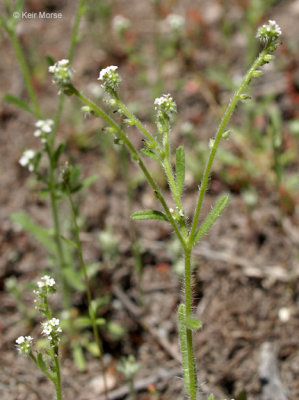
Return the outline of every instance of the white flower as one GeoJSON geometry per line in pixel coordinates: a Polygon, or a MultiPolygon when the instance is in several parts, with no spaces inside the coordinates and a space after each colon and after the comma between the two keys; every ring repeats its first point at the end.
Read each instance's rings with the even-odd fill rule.
{"type": "Polygon", "coordinates": [[[55,286],[55,280],[49,276],[47,275],[46,275],[41,278],[41,281],[37,282],[38,287],[41,288],[45,287],[54,288],[55,286]]]}
{"type": "Polygon", "coordinates": [[[277,40],[278,38],[281,34],[281,29],[277,23],[273,20],[269,20],[268,23],[263,25],[258,29],[256,37],[262,41],[277,40]]]}
{"type": "Polygon", "coordinates": [[[121,15],[117,15],[113,18],[112,22],[112,26],[115,31],[119,34],[123,34],[131,25],[131,23],[129,19],[121,15]]]}
{"type": "Polygon", "coordinates": [[[16,343],[20,345],[21,344],[25,342],[25,340],[24,336],[21,336],[16,339],[16,343]]]}
{"type": "Polygon", "coordinates": [[[24,167],[27,166],[29,170],[30,171],[32,172],[34,168],[33,164],[32,162],[36,154],[37,153],[33,150],[29,150],[31,149],[24,151],[22,156],[19,161],[19,164],[24,167]]]}
{"type": "Polygon", "coordinates": [[[54,65],[49,66],[49,73],[53,75],[53,79],[54,81],[63,92],[67,94],[71,94],[72,93],[71,86],[72,73],[69,66],[69,60],[65,59],[62,59],[54,64],[54,65]]]}
{"type": "Polygon", "coordinates": [[[56,318],[53,318],[41,324],[43,328],[42,333],[47,336],[49,340],[54,341],[59,341],[59,333],[63,332],[60,326],[60,320],[56,318]]]}
{"type": "Polygon", "coordinates": [[[103,83],[103,87],[106,89],[113,89],[115,90],[121,81],[119,74],[115,71],[119,68],[116,66],[111,65],[101,70],[99,76],[98,80],[101,80],[103,83]]]}
{"type": "Polygon", "coordinates": [[[176,112],[176,105],[173,99],[169,94],[166,95],[162,95],[164,96],[155,99],[154,102],[155,108],[156,110],[165,114],[170,118],[170,116],[176,112]]]}
{"type": "Polygon", "coordinates": [[[22,354],[28,354],[30,351],[32,346],[32,342],[33,338],[30,336],[21,336],[16,339],[16,342],[18,351],[22,354]]]}
{"type": "Polygon", "coordinates": [[[54,124],[54,121],[50,119],[46,119],[48,120],[38,120],[35,124],[36,127],[40,129],[35,130],[34,135],[36,137],[41,137],[41,141],[44,143],[46,142],[46,138],[48,134],[52,132],[52,128],[54,124]]]}
{"type": "Polygon", "coordinates": [[[185,25],[185,19],[183,16],[175,14],[170,14],[166,17],[165,21],[169,28],[173,33],[178,33],[182,31],[185,25]]]}

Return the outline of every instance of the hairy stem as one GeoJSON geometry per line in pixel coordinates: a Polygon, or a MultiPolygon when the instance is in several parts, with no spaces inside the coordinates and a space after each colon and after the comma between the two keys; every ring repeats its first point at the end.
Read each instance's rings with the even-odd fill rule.
{"type": "Polygon", "coordinates": [[[246,88],[250,82],[253,73],[263,62],[264,57],[267,53],[266,49],[262,51],[245,76],[238,90],[236,91],[225,112],[217,131],[215,139],[212,147],[210,153],[208,160],[205,167],[202,180],[197,203],[193,219],[191,231],[189,237],[189,243],[191,244],[194,238],[195,233],[200,214],[201,209],[203,201],[208,185],[209,178],[212,165],[214,159],[217,151],[217,149],[227,124],[230,119],[232,114],[235,109],[237,104],[240,99],[240,96],[246,88]]]}
{"type": "Polygon", "coordinates": [[[117,123],[97,105],[87,98],[79,91],[73,87],[73,93],[84,103],[90,107],[91,109],[114,129],[116,134],[120,137],[129,150],[135,160],[138,164],[145,176],[149,183],[152,187],[156,196],[160,202],[175,232],[183,247],[185,247],[185,240],[182,235],[179,228],[174,220],[167,204],[158,186],[152,177],[150,173],[145,165],[142,160],[138,152],[123,130],[119,127],[117,123]]]}
{"type": "Polygon", "coordinates": [[[54,383],[56,392],[57,400],[62,400],[61,381],[61,377],[60,366],[58,350],[58,346],[55,346],[54,353],[54,358],[56,377],[54,383]]]}
{"type": "MultiPolygon", "coordinates": [[[[190,400],[196,400],[197,386],[196,366],[195,366],[193,345],[192,330],[186,328],[187,343],[188,366],[190,389],[190,400]]],[[[186,317],[191,316],[192,312],[192,287],[191,282],[192,278],[191,273],[191,250],[187,248],[184,249],[185,263],[185,297],[186,317]]]]}
{"type": "Polygon", "coordinates": [[[87,271],[87,267],[83,255],[82,244],[80,238],[80,233],[77,221],[77,214],[69,186],[66,184],[67,195],[70,205],[72,213],[72,217],[74,226],[75,236],[79,258],[80,259],[81,269],[83,273],[85,285],[87,296],[89,313],[92,325],[93,333],[98,349],[100,363],[103,377],[105,397],[108,399],[108,390],[104,364],[103,357],[102,342],[98,331],[96,319],[96,314],[94,311],[92,304],[92,295],[89,281],[87,271]]]}

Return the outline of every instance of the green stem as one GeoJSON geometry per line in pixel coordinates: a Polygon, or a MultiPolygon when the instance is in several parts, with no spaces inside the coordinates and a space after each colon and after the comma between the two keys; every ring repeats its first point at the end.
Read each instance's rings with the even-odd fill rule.
{"type": "Polygon", "coordinates": [[[113,89],[112,94],[115,98],[117,100],[117,104],[126,117],[131,120],[134,121],[134,124],[142,134],[148,138],[150,142],[155,144],[158,147],[160,147],[159,143],[156,140],[135,115],[131,113],[118,96],[117,92],[113,89]]]}
{"type": "MultiPolygon", "coordinates": [[[[187,343],[188,367],[189,374],[190,390],[190,400],[196,400],[197,384],[196,368],[194,358],[194,357],[192,331],[186,327],[187,343]]],[[[192,287],[191,282],[192,278],[191,271],[191,250],[187,248],[184,248],[185,262],[185,297],[186,317],[191,316],[192,312],[192,287]]]]}
{"type": "Polygon", "coordinates": [[[129,150],[141,169],[149,183],[152,187],[154,191],[156,196],[160,202],[169,220],[175,231],[178,238],[183,246],[185,246],[185,240],[180,232],[179,228],[174,220],[167,204],[158,186],[153,179],[150,173],[143,162],[138,152],[123,130],[114,122],[111,117],[107,114],[98,106],[73,87],[73,93],[84,103],[89,106],[92,110],[112,127],[122,140],[129,150]]]}
{"type": "Polygon", "coordinates": [[[57,269],[57,273],[60,281],[62,285],[62,294],[64,306],[65,309],[69,310],[70,306],[70,294],[66,279],[63,272],[66,266],[62,242],[61,239],[61,234],[56,195],[55,184],[55,167],[53,164],[53,157],[49,148],[47,152],[49,159],[49,183],[48,183],[50,194],[50,200],[52,216],[54,224],[54,238],[56,245],[57,255],[59,266],[57,269]]]}
{"type": "MultiPolygon", "coordinates": [[[[49,183],[52,215],[54,222],[54,228],[55,240],[60,267],[59,274],[60,280],[62,283],[62,290],[64,305],[66,309],[70,309],[70,295],[68,286],[65,278],[63,274],[63,269],[66,267],[63,246],[61,239],[61,231],[55,189],[55,172],[56,166],[53,161],[53,156],[55,145],[55,141],[64,105],[64,95],[62,92],[59,96],[58,105],[55,113],[53,130],[50,137],[48,155],[50,167],[50,178],[49,183]]],[[[71,35],[69,51],[68,52],[68,58],[71,63],[74,55],[75,45],[76,43],[80,20],[83,14],[85,0],[79,0],[71,35]]]]}
{"type": "Polygon", "coordinates": [[[206,164],[202,180],[197,203],[192,224],[191,231],[189,237],[189,243],[191,244],[194,238],[196,231],[197,226],[204,197],[208,186],[208,182],[213,161],[215,157],[219,143],[221,139],[227,124],[230,119],[232,114],[235,109],[237,104],[240,99],[240,96],[246,88],[250,82],[253,73],[263,62],[264,57],[267,53],[265,48],[253,64],[245,76],[238,90],[236,91],[225,112],[217,131],[213,146],[212,146],[208,160],[206,164]]]}
{"type": "Polygon", "coordinates": [[[56,377],[54,383],[56,391],[56,394],[57,400],[62,400],[61,381],[61,377],[60,366],[58,350],[58,346],[55,346],[54,353],[54,361],[55,365],[56,377]]]}
{"type": "Polygon", "coordinates": [[[24,54],[14,29],[6,29],[10,37],[18,62],[23,75],[24,80],[30,99],[33,106],[33,110],[34,114],[37,119],[41,119],[42,115],[37,97],[31,81],[30,72],[27,64],[25,60],[24,54]]]}
{"type": "Polygon", "coordinates": [[[105,368],[102,356],[103,354],[102,346],[102,342],[100,338],[97,326],[96,317],[92,304],[92,295],[91,291],[87,271],[87,267],[83,255],[82,244],[80,238],[80,234],[79,227],[77,221],[77,214],[75,206],[72,197],[70,189],[68,184],[66,184],[66,191],[67,195],[71,208],[75,234],[75,238],[82,271],[84,279],[87,296],[89,313],[92,325],[93,333],[98,349],[99,354],[99,358],[102,372],[104,384],[104,390],[106,398],[108,399],[108,390],[105,371],[105,368]]]}
{"type": "Polygon", "coordinates": [[[41,369],[41,370],[48,378],[50,380],[54,383],[54,377],[45,369],[41,368],[40,367],[38,363],[37,359],[33,354],[31,351],[29,354],[29,356],[33,361],[39,369],[41,369]]]}
{"type": "MultiPolygon", "coordinates": [[[[76,12],[75,19],[71,34],[70,44],[67,57],[71,65],[74,56],[75,46],[78,39],[78,32],[81,18],[84,13],[85,4],[85,0],[79,0],[76,12]]],[[[55,140],[57,133],[62,113],[63,109],[65,95],[62,92],[59,96],[58,104],[55,115],[54,120],[54,125],[51,137],[50,147],[53,149],[55,144],[55,140]]]]}

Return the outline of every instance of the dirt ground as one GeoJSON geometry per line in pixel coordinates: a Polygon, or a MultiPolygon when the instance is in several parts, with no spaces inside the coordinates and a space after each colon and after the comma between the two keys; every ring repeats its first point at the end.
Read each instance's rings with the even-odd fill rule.
{"type": "MultiPolygon", "coordinates": [[[[259,199],[252,211],[245,204],[239,187],[223,181],[222,166],[218,163],[212,177],[205,209],[205,214],[222,191],[230,191],[231,199],[225,212],[194,251],[194,311],[204,326],[194,337],[200,396],[205,400],[212,391],[216,399],[235,398],[244,390],[250,400],[265,400],[260,375],[262,346],[269,341],[286,400],[299,399],[298,306],[299,246],[299,197],[294,196],[291,209],[283,209],[275,187],[268,184],[267,177],[254,181],[259,199]]],[[[128,216],[127,190],[117,152],[108,148],[104,142],[101,122],[89,116],[81,117],[80,106],[73,98],[67,98],[57,140],[67,140],[67,151],[82,168],[83,176],[99,174],[98,180],[79,197],[82,217],[82,238],[86,260],[98,264],[98,271],[93,281],[94,295],[110,294],[110,302],[100,311],[100,316],[115,321],[126,330],[118,340],[106,331],[101,332],[110,399],[130,399],[129,393],[123,377],[116,369],[121,357],[133,354],[141,366],[135,381],[138,400],[154,399],[173,400],[185,398],[180,365],[180,355],[177,334],[177,309],[182,295],[182,277],[173,271],[175,263],[172,231],[162,222],[142,222],[134,224],[142,249],[142,285],[144,306],[141,306],[130,237],[131,227],[128,216]],[[98,238],[99,232],[111,226],[118,241],[118,259],[107,267],[98,238]]],[[[40,334],[39,318],[34,316],[31,328],[26,323],[14,297],[5,288],[5,281],[14,275],[22,285],[38,280],[40,271],[50,268],[47,253],[38,242],[11,221],[10,214],[24,209],[35,221],[46,227],[51,227],[49,200],[40,197],[38,184],[18,162],[23,150],[38,146],[33,134],[35,119],[11,104],[0,101],[0,204],[0,235],[1,239],[0,274],[0,393],[3,400],[54,399],[52,386],[29,360],[17,354],[14,343],[18,335],[29,334],[36,337],[40,334]]],[[[222,50],[219,41],[225,1],[164,1],[160,11],[164,16],[173,11],[186,16],[192,44],[196,45],[196,24],[200,25],[199,44],[186,54],[180,48],[165,64],[162,73],[164,92],[173,94],[178,105],[179,117],[173,132],[173,144],[185,143],[187,152],[193,148],[180,131],[183,121],[193,121],[197,139],[207,141],[218,125],[215,114],[231,95],[227,88],[207,78],[196,82],[196,73],[204,77],[208,65],[228,63],[231,77],[243,73],[246,64],[244,55],[245,35],[233,32],[231,45],[222,50]]],[[[162,27],[156,23],[153,2],[145,0],[108,1],[113,15],[122,14],[130,18],[132,25],[128,42],[135,44],[138,37],[141,54],[146,55],[143,65],[147,72],[147,85],[135,81],[142,66],[127,56],[123,46],[111,31],[111,24],[102,18],[99,24],[91,11],[84,17],[80,28],[81,40],[77,46],[73,66],[75,84],[89,95],[90,82],[95,82],[100,69],[111,64],[118,65],[123,78],[121,94],[126,101],[137,103],[139,115],[146,124],[151,127],[152,94],[148,85],[156,79],[153,32],[162,27]]],[[[44,58],[48,53],[57,60],[65,57],[76,7],[74,1],[27,0],[26,9],[32,11],[49,10],[63,13],[60,21],[22,20],[18,28],[18,33],[32,69],[34,85],[43,109],[50,118],[57,104],[57,91],[48,76],[44,58]]],[[[299,5],[298,1],[276,1],[262,20],[276,19],[283,30],[282,45],[277,52],[275,66],[254,86],[253,95],[272,94],[283,115],[283,131],[288,139],[287,123],[299,117],[298,47],[299,43],[299,5]]],[[[86,352],[87,366],[86,371],[78,371],[72,359],[69,346],[65,342],[62,346],[62,368],[64,399],[90,400],[103,398],[103,381],[97,359],[86,352]]],[[[1,34],[0,93],[11,93],[26,100],[26,90],[8,37],[1,34]]],[[[132,210],[158,208],[156,200],[134,164],[130,163],[128,178],[136,182],[132,210]]],[[[187,174],[184,203],[189,214],[193,211],[199,181],[191,174],[187,174]]],[[[242,20],[248,1],[230,1],[229,24],[242,20]]],[[[82,310],[87,302],[83,294],[75,294],[73,310],[82,310]]],[[[33,308],[33,294],[27,289],[22,295],[22,301],[28,309],[33,308]]],[[[298,154],[289,170],[298,173],[299,161],[298,154]]],[[[238,111],[231,123],[243,126],[238,111]]],[[[134,142],[141,146],[141,138],[131,129],[134,142]]],[[[57,294],[53,305],[61,312],[60,299],[57,294]]],[[[159,184],[166,192],[166,183],[160,179],[159,184]]],[[[298,139],[291,143],[298,152],[298,139]]],[[[67,215],[67,205],[62,205],[63,215],[67,215]]],[[[280,400],[276,391],[270,400],[280,400]]]]}

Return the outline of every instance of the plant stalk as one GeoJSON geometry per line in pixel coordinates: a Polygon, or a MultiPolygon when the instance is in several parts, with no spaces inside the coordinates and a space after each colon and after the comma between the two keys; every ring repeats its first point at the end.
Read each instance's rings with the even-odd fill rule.
{"type": "Polygon", "coordinates": [[[197,224],[199,219],[201,209],[203,201],[208,185],[209,178],[212,165],[221,139],[227,124],[229,121],[233,112],[235,109],[237,104],[240,99],[240,96],[246,88],[250,82],[253,72],[263,63],[263,59],[267,52],[265,48],[260,54],[251,67],[245,76],[239,88],[235,93],[232,99],[227,107],[223,117],[218,128],[214,142],[213,146],[212,146],[208,160],[206,164],[200,189],[191,229],[189,237],[189,243],[191,244],[194,238],[196,231],[197,224]]]}
{"type": "MultiPolygon", "coordinates": [[[[190,390],[190,400],[196,400],[197,386],[197,379],[195,362],[194,357],[193,343],[192,330],[186,328],[187,342],[188,367],[189,374],[190,390]]],[[[191,250],[185,246],[184,250],[185,262],[185,275],[184,279],[185,287],[185,297],[186,317],[191,316],[192,312],[192,288],[191,257],[191,250]]]]}
{"type": "Polygon", "coordinates": [[[69,185],[66,183],[66,190],[72,213],[72,216],[74,227],[76,244],[84,279],[87,296],[89,313],[92,325],[93,333],[97,346],[99,354],[99,359],[101,367],[103,377],[104,387],[104,391],[106,399],[108,399],[108,390],[105,369],[103,358],[102,342],[100,338],[97,326],[96,317],[92,304],[92,295],[88,276],[87,271],[87,267],[83,255],[82,244],[80,238],[80,234],[79,227],[77,221],[77,214],[74,203],[72,197],[69,185]]]}

